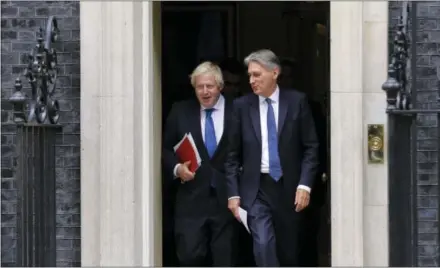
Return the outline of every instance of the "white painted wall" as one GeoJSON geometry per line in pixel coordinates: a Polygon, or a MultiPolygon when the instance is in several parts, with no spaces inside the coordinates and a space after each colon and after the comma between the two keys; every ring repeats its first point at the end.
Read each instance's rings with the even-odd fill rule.
{"type": "Polygon", "coordinates": [[[388,199],[387,168],[386,163],[382,165],[368,165],[367,160],[367,124],[386,124],[385,101],[385,94],[381,89],[381,84],[386,80],[387,60],[388,3],[384,1],[357,2],[341,1],[333,1],[331,7],[331,154],[332,238],[332,266],[388,266],[388,199]]]}
{"type": "Polygon", "coordinates": [[[82,1],[81,6],[81,171],[81,247],[83,266],[160,266],[162,262],[161,229],[161,160],[157,152],[161,152],[161,120],[153,120],[161,117],[160,66],[160,32],[158,2],[122,2],[102,1],[98,2],[82,1]]]}

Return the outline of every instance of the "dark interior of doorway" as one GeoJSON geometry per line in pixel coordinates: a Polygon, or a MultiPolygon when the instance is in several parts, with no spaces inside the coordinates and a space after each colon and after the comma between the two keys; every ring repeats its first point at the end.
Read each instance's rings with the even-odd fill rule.
{"type": "MultiPolygon", "coordinates": [[[[224,58],[233,57],[240,61],[251,51],[262,48],[272,49],[282,59],[288,59],[294,63],[293,75],[295,88],[306,93],[318,109],[322,110],[324,121],[318,131],[325,141],[326,181],[327,179],[326,200],[322,208],[319,238],[319,266],[331,266],[330,219],[330,149],[329,135],[330,131],[330,92],[329,2],[304,1],[281,2],[277,1],[260,3],[254,2],[161,2],[162,38],[162,104],[164,121],[171,107],[174,102],[193,97],[193,92],[188,77],[197,64],[204,60],[220,61],[224,58]],[[267,21],[277,21],[267,25],[273,42],[267,42],[261,28],[261,21],[267,12],[267,21]]],[[[176,185],[168,184],[163,186],[163,266],[168,267],[178,266],[173,243],[173,208],[176,185]]],[[[244,74],[244,82],[248,81],[244,74]]]]}

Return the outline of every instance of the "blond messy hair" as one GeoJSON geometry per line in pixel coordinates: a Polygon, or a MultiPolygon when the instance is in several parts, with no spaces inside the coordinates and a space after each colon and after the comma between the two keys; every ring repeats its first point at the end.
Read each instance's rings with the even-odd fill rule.
{"type": "Polygon", "coordinates": [[[195,83],[196,77],[202,75],[206,75],[206,74],[214,76],[214,78],[219,88],[223,88],[224,84],[224,82],[222,72],[219,66],[209,61],[205,61],[197,66],[193,71],[190,76],[191,85],[195,88],[195,83]]]}

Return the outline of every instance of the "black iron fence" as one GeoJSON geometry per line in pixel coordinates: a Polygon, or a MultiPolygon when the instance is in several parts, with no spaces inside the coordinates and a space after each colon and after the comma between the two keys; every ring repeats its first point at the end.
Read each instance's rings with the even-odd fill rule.
{"type": "MultiPolygon", "coordinates": [[[[389,214],[389,266],[419,266],[419,233],[418,226],[419,220],[418,211],[417,150],[417,118],[428,114],[437,116],[437,122],[440,122],[440,109],[421,109],[416,101],[418,80],[417,73],[417,42],[418,24],[417,8],[418,2],[402,1],[402,12],[401,21],[397,26],[397,30],[390,55],[390,63],[388,71],[388,79],[383,85],[387,98],[389,155],[388,160],[389,214]]],[[[438,247],[434,247],[436,252],[431,253],[437,259],[433,263],[440,263],[438,247]]],[[[438,242],[438,231],[428,235],[436,236],[438,242]]],[[[437,154],[437,170],[439,166],[439,154],[437,154]]],[[[437,131],[437,140],[440,137],[437,131]]]]}
{"type": "Polygon", "coordinates": [[[15,83],[15,91],[10,99],[14,107],[14,121],[17,125],[17,169],[16,176],[18,184],[17,227],[17,266],[28,267],[56,266],[56,226],[55,179],[55,135],[62,129],[58,123],[59,115],[59,103],[52,98],[56,88],[57,74],[57,54],[53,45],[56,41],[59,33],[56,18],[51,16],[47,22],[45,32],[41,28],[37,35],[37,44],[29,55],[27,68],[25,70],[24,75],[29,83],[32,97],[28,98],[22,90],[23,85],[19,77],[15,83]]]}

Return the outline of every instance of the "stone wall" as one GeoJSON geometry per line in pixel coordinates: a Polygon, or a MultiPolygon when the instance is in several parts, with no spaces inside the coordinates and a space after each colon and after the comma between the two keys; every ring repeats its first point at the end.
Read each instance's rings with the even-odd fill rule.
{"type": "MultiPolygon", "coordinates": [[[[418,227],[416,236],[417,240],[416,254],[418,261],[417,266],[439,266],[438,260],[439,250],[438,232],[439,218],[439,179],[437,158],[438,154],[438,122],[436,114],[419,115],[416,122],[417,140],[416,164],[417,200],[416,218],[418,227]]],[[[440,19],[440,2],[434,1],[417,2],[417,31],[414,36],[410,31],[410,35],[416,38],[410,43],[416,45],[417,66],[415,72],[410,72],[408,76],[415,74],[417,83],[412,88],[415,92],[415,104],[417,108],[426,109],[438,107],[437,97],[440,72],[440,19]]],[[[392,1],[390,5],[390,37],[389,41],[392,42],[397,24],[402,11],[402,2],[392,1]]]]}
{"type": "MultiPolygon", "coordinates": [[[[14,176],[17,163],[15,154],[16,134],[16,129],[12,120],[12,106],[7,102],[12,93],[15,78],[22,72],[26,62],[26,55],[36,43],[36,33],[41,26],[45,27],[48,16],[55,15],[58,19],[59,27],[61,31],[60,42],[57,46],[59,54],[59,76],[56,97],[60,102],[61,117],[60,122],[63,126],[63,132],[57,138],[56,161],[57,241],[57,266],[80,266],[80,140],[80,47],[79,2],[49,1],[1,1],[1,8],[1,105],[2,109],[1,114],[1,178],[2,182],[1,195],[1,266],[14,266],[16,262],[16,220],[17,184],[14,176]]],[[[29,96],[29,86],[22,76],[22,81],[29,96]]]]}

